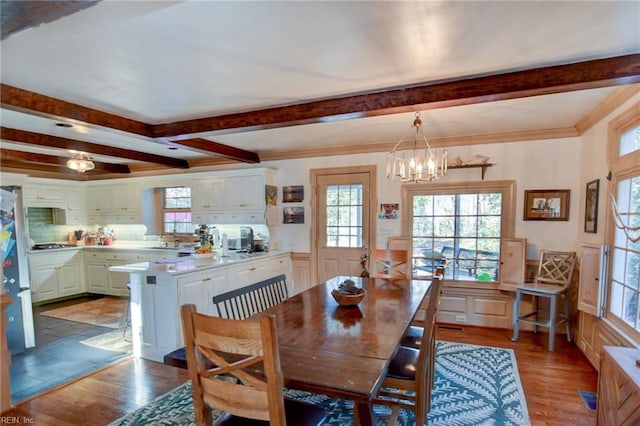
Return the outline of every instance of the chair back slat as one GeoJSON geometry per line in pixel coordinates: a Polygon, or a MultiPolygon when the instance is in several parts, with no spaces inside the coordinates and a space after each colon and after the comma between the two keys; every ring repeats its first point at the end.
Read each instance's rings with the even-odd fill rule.
{"type": "Polygon", "coordinates": [[[255,314],[271,307],[279,303],[288,298],[288,289],[286,283],[286,276],[282,274],[242,288],[221,294],[213,297],[213,302],[217,310],[218,316],[225,318],[238,319],[245,319],[255,314]]]}
{"type": "Polygon", "coordinates": [[[576,261],[576,252],[563,252],[559,251],[541,250],[540,259],[536,277],[536,281],[541,283],[554,284],[565,286],[570,286],[576,261]]]}

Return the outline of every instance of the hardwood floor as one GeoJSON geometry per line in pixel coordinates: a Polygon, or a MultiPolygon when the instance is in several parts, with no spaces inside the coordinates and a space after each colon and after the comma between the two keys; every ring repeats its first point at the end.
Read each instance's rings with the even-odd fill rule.
{"type": "MultiPolygon", "coordinates": [[[[597,373],[575,345],[567,343],[563,335],[556,339],[556,352],[550,353],[547,349],[546,334],[535,335],[523,331],[518,342],[510,342],[512,331],[467,327],[461,330],[439,328],[437,336],[439,340],[512,348],[515,352],[520,376],[527,403],[532,425],[571,425],[575,426],[595,425],[596,414],[587,410],[576,392],[582,390],[596,392],[597,384],[597,373]]],[[[3,415],[0,420],[10,417],[20,419],[22,424],[30,423],[38,425],[54,425],[58,426],[77,425],[104,425],[148,403],[156,397],[188,380],[188,371],[153,362],[131,358],[20,404],[13,410],[3,415]]]]}

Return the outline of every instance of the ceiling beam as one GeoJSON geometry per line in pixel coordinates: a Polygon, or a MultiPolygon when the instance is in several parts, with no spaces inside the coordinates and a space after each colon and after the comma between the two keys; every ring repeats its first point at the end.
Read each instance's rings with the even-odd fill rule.
{"type": "Polygon", "coordinates": [[[152,127],[148,124],[126,118],[43,95],[4,84],[0,84],[0,102],[3,108],[25,113],[62,121],[69,121],[110,128],[147,137],[152,136],[152,127]]]}
{"type": "Polygon", "coordinates": [[[97,4],[100,0],[95,1],[91,0],[73,1],[11,1],[3,0],[0,26],[1,32],[1,41],[13,34],[32,27],[36,27],[44,23],[48,23],[97,4]]]}
{"type": "Polygon", "coordinates": [[[179,147],[184,147],[195,150],[204,152],[210,154],[212,153],[218,156],[235,160],[247,163],[259,163],[260,159],[258,154],[254,152],[248,151],[201,138],[195,138],[191,139],[188,139],[172,141],[168,141],[168,145],[179,147]]]}
{"type": "MultiPolygon", "coordinates": [[[[62,166],[66,167],[66,163],[70,157],[62,157],[43,154],[19,151],[0,148],[0,158],[3,162],[9,160],[18,161],[26,163],[35,163],[62,166]]],[[[131,172],[128,166],[123,164],[116,164],[100,162],[92,160],[95,166],[94,171],[98,172],[102,172],[126,174],[130,174],[131,172]]]]}
{"type": "Polygon", "coordinates": [[[217,134],[226,134],[315,123],[456,106],[597,88],[631,84],[640,82],[640,53],[622,56],[484,76],[470,76],[443,82],[429,82],[422,84],[356,94],[266,109],[163,124],[153,126],[153,137],[177,138],[205,132],[217,134]]]}
{"type": "Polygon", "coordinates": [[[172,167],[188,169],[190,166],[186,160],[146,153],[125,149],[60,137],[4,127],[0,127],[0,138],[4,140],[34,145],[80,151],[93,154],[109,156],[119,158],[126,158],[132,160],[159,164],[172,167]]]}
{"type": "Polygon", "coordinates": [[[78,180],[84,181],[89,180],[89,172],[81,174],[66,167],[67,166],[52,165],[33,163],[28,163],[12,160],[7,160],[2,162],[2,170],[8,172],[24,173],[25,170],[34,172],[29,175],[36,177],[45,177],[65,179],[78,180]]]}

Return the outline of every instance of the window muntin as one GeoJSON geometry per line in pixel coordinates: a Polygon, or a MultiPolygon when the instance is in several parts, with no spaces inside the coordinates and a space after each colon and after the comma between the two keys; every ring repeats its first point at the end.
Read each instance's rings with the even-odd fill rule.
{"type": "Polygon", "coordinates": [[[619,147],[619,155],[621,156],[640,150],[640,125],[625,132],[621,135],[619,147]]]}
{"type": "Polygon", "coordinates": [[[180,233],[191,234],[195,231],[191,216],[191,187],[167,187],[162,192],[162,225],[163,233],[180,233]]]}
{"type": "Polygon", "coordinates": [[[499,280],[500,239],[503,232],[502,227],[503,196],[501,192],[481,192],[458,191],[448,194],[419,194],[413,195],[412,227],[414,260],[414,272],[417,276],[429,274],[439,262],[441,257],[446,257],[448,261],[445,278],[454,280],[495,282],[499,280]]]}
{"type": "Polygon", "coordinates": [[[339,247],[352,248],[363,247],[363,184],[347,184],[345,185],[328,185],[326,191],[326,216],[327,220],[326,235],[326,241],[327,247],[339,247]]]}
{"type": "MultiPolygon", "coordinates": [[[[640,332],[640,308],[639,304],[640,294],[640,241],[634,243],[622,229],[615,227],[612,255],[611,288],[609,303],[610,312],[636,331],[640,332]]],[[[618,183],[617,196],[617,220],[620,224],[634,228],[640,227],[640,175],[622,180],[618,183]]]]}
{"type": "Polygon", "coordinates": [[[606,242],[611,248],[610,253],[609,274],[607,282],[607,294],[605,318],[637,343],[640,343],[640,241],[633,242],[640,234],[640,181],[640,117],[637,116],[637,104],[611,121],[609,129],[609,166],[611,173],[608,195],[615,199],[613,214],[608,216],[606,242]]]}

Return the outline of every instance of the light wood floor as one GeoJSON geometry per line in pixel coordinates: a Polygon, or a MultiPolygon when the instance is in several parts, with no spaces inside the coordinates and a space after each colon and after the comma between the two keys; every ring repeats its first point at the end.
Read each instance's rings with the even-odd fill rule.
{"type": "MultiPolygon", "coordinates": [[[[517,343],[511,343],[511,331],[476,328],[469,327],[462,330],[438,329],[438,339],[443,340],[510,348],[515,350],[519,372],[527,403],[532,425],[595,425],[595,413],[587,411],[578,395],[577,390],[597,392],[597,373],[574,345],[568,344],[563,336],[557,336],[555,353],[547,352],[546,334],[536,335],[524,331],[517,343]]],[[[158,396],[188,380],[187,371],[153,362],[132,358],[22,403],[13,410],[3,415],[1,419],[17,415],[21,420],[20,424],[51,425],[59,426],[74,425],[104,425],[146,404],[158,396]]]]}

